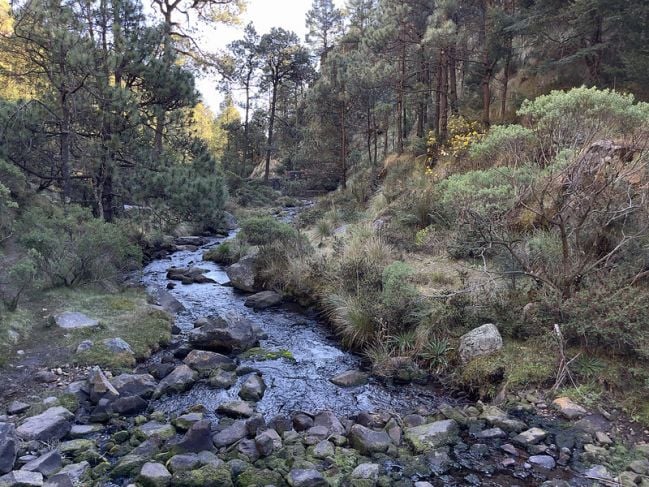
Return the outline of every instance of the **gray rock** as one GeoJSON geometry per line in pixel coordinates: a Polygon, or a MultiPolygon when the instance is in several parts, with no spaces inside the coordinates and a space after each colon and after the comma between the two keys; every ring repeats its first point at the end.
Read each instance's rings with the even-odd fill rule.
{"type": "Polygon", "coordinates": [[[363,385],[367,383],[368,379],[368,375],[358,370],[349,370],[330,379],[332,383],[340,387],[351,387],[363,385]]]}
{"type": "Polygon", "coordinates": [[[552,406],[557,410],[559,414],[565,418],[570,420],[579,418],[587,414],[587,411],[581,406],[573,402],[570,398],[566,397],[561,397],[556,399],[552,402],[552,406]]]}
{"type": "Polygon", "coordinates": [[[14,465],[17,455],[18,446],[15,429],[14,425],[9,423],[0,423],[0,474],[4,474],[10,472],[14,465]]]}
{"type": "Polygon", "coordinates": [[[99,325],[99,321],[91,318],[84,314],[79,312],[65,312],[53,317],[54,323],[59,327],[65,329],[72,329],[91,328],[99,325]]]}
{"type": "Polygon", "coordinates": [[[163,423],[156,421],[150,421],[139,426],[138,430],[148,438],[155,436],[162,438],[172,438],[175,434],[175,430],[172,425],[167,423],[163,423]]]}
{"type": "Polygon", "coordinates": [[[23,470],[39,472],[47,477],[48,477],[57,471],[62,468],[62,456],[58,451],[54,450],[44,454],[37,458],[25,464],[21,469],[23,470]]]}
{"type": "Polygon", "coordinates": [[[185,364],[181,364],[174,369],[170,374],[160,381],[153,395],[154,398],[158,398],[165,394],[176,393],[183,392],[191,388],[198,378],[198,373],[185,364]]]}
{"type": "Polygon", "coordinates": [[[252,407],[248,402],[240,401],[233,401],[220,404],[217,409],[217,412],[224,415],[235,418],[247,418],[253,415],[254,411],[252,407]]]}
{"type": "Polygon", "coordinates": [[[418,453],[429,451],[452,443],[458,440],[459,426],[455,420],[448,419],[404,429],[404,438],[413,448],[418,453]]]}
{"type": "Polygon", "coordinates": [[[507,435],[502,429],[498,428],[491,428],[479,432],[474,436],[478,439],[490,439],[503,438],[507,436],[507,435]]]}
{"type": "Polygon", "coordinates": [[[80,353],[85,352],[89,350],[94,346],[94,342],[91,340],[82,340],[84,341],[80,342],[78,346],[77,345],[76,353],[80,353]]]}
{"type": "Polygon", "coordinates": [[[211,424],[209,420],[202,420],[193,424],[189,430],[185,434],[180,442],[176,446],[179,451],[184,452],[191,452],[196,453],[212,449],[213,445],[211,431],[211,424]]]}
{"type": "Polygon", "coordinates": [[[163,464],[151,462],[147,462],[142,467],[137,480],[145,487],[165,487],[169,485],[171,481],[171,475],[163,464]]]}
{"type": "Polygon", "coordinates": [[[474,329],[461,337],[458,352],[463,363],[466,363],[477,357],[491,354],[501,349],[503,345],[502,338],[496,326],[492,324],[486,324],[474,329]]]}
{"type": "Polygon", "coordinates": [[[64,475],[70,478],[70,479],[75,486],[80,483],[82,479],[90,469],[90,465],[87,461],[83,461],[83,462],[72,464],[65,466],[62,470],[57,473],[57,475],[64,475]]]}
{"type": "Polygon", "coordinates": [[[34,378],[39,382],[44,383],[52,383],[57,381],[58,380],[58,376],[54,373],[52,371],[46,370],[42,370],[40,371],[39,371],[34,374],[34,378]]]}
{"type": "Polygon", "coordinates": [[[364,463],[359,465],[352,471],[351,478],[354,479],[358,479],[369,480],[375,482],[378,480],[380,465],[372,463],[364,463]]]}
{"type": "Polygon", "coordinates": [[[271,291],[263,291],[248,297],[244,303],[246,307],[250,307],[256,310],[266,309],[275,306],[279,305],[283,300],[283,296],[277,292],[271,291]]]}
{"type": "Polygon", "coordinates": [[[556,463],[553,457],[546,455],[533,455],[528,458],[528,462],[533,465],[535,465],[548,470],[552,470],[556,467],[556,463]]]}
{"type": "Polygon", "coordinates": [[[239,353],[247,350],[253,347],[258,343],[259,339],[257,332],[251,321],[244,317],[239,315],[228,315],[227,320],[219,316],[209,317],[209,324],[194,329],[190,332],[188,337],[190,342],[193,347],[206,350],[229,353],[239,353]]]}
{"type": "Polygon", "coordinates": [[[313,452],[313,456],[317,458],[322,459],[329,457],[333,457],[335,453],[335,449],[333,444],[326,440],[324,440],[315,445],[313,452]]]}
{"type": "Polygon", "coordinates": [[[314,426],[322,426],[326,427],[329,434],[338,434],[340,435],[345,433],[345,429],[336,415],[331,411],[323,411],[314,416],[314,426]]]}
{"type": "Polygon", "coordinates": [[[214,352],[199,350],[192,350],[185,358],[183,362],[192,368],[200,372],[207,371],[219,368],[225,370],[233,370],[236,366],[233,360],[228,357],[218,353],[214,352]]]}
{"type": "Polygon", "coordinates": [[[265,457],[271,455],[275,447],[275,442],[274,437],[267,433],[263,432],[255,437],[254,441],[258,452],[261,457],[265,457]]]}
{"type": "Polygon", "coordinates": [[[314,421],[312,417],[304,413],[296,413],[292,419],[292,424],[294,429],[298,432],[305,431],[309,429],[314,426],[314,421]]]}
{"type": "Polygon", "coordinates": [[[16,415],[21,414],[26,411],[31,407],[29,404],[19,401],[12,401],[7,408],[7,414],[10,415],[16,415]]]}
{"type": "Polygon", "coordinates": [[[43,487],[75,487],[72,481],[68,475],[62,474],[56,474],[56,475],[49,477],[45,483],[43,487]]]}
{"type": "Polygon", "coordinates": [[[320,472],[312,469],[295,469],[290,471],[287,477],[288,484],[292,487],[327,487],[329,485],[320,472]]]}
{"type": "Polygon", "coordinates": [[[613,477],[606,467],[602,465],[593,465],[588,469],[583,472],[583,476],[587,479],[609,481],[613,481],[613,477]]]}
{"type": "Polygon", "coordinates": [[[157,386],[157,381],[149,374],[121,374],[110,381],[117,392],[122,396],[138,396],[147,399],[151,397],[157,386]]]}
{"type": "Polygon", "coordinates": [[[547,437],[547,432],[539,428],[535,427],[527,430],[519,434],[513,438],[514,443],[523,446],[528,446],[536,444],[543,440],[547,437]]]}
{"type": "Polygon", "coordinates": [[[120,397],[110,404],[110,409],[114,412],[120,415],[132,415],[137,414],[146,410],[148,406],[148,402],[140,396],[129,396],[125,397],[120,397]]]}
{"type": "Polygon", "coordinates": [[[247,255],[242,258],[236,263],[227,268],[226,273],[233,287],[246,292],[255,292],[259,289],[255,286],[256,274],[255,269],[257,262],[257,255],[247,255]]]}
{"type": "Polygon", "coordinates": [[[86,438],[93,435],[101,432],[104,430],[104,426],[100,424],[87,424],[89,425],[73,424],[69,433],[67,437],[74,439],[82,438],[86,438]]]}
{"type": "Polygon", "coordinates": [[[247,431],[246,422],[242,420],[238,420],[214,435],[213,438],[214,445],[218,448],[224,447],[233,444],[247,436],[247,431]]]}
{"type": "Polygon", "coordinates": [[[46,442],[63,438],[71,430],[71,422],[74,417],[70,411],[63,407],[59,406],[49,409],[38,415],[26,419],[16,430],[19,437],[25,440],[36,440],[46,442]]]}
{"type": "Polygon", "coordinates": [[[173,422],[177,429],[184,431],[188,430],[196,423],[204,419],[203,413],[199,412],[192,412],[180,416],[176,418],[173,422]]]}
{"type": "Polygon", "coordinates": [[[171,458],[168,463],[170,469],[174,473],[193,470],[199,467],[201,463],[199,458],[197,454],[193,453],[188,453],[186,454],[182,454],[176,455],[171,458]]]}
{"type": "Polygon", "coordinates": [[[186,309],[183,304],[179,301],[169,292],[162,288],[152,288],[148,290],[149,300],[153,303],[159,306],[164,310],[172,315],[184,310],[186,309]]]}
{"type": "Polygon", "coordinates": [[[122,353],[126,354],[135,355],[130,345],[120,337],[116,337],[102,340],[103,345],[111,352],[116,354],[120,354],[122,353]]]}
{"type": "Polygon", "coordinates": [[[351,429],[348,438],[352,447],[364,455],[370,455],[373,453],[385,453],[392,443],[390,437],[385,431],[374,431],[356,423],[351,429]]]}
{"type": "Polygon", "coordinates": [[[266,385],[261,375],[257,374],[253,374],[243,383],[239,392],[239,395],[243,400],[256,402],[262,399],[263,396],[266,389],[266,385]]]}
{"type": "Polygon", "coordinates": [[[95,403],[98,403],[101,399],[105,398],[111,401],[119,397],[119,393],[106,377],[102,370],[98,367],[93,367],[89,373],[88,378],[88,384],[90,400],[95,403]]]}
{"type": "Polygon", "coordinates": [[[255,462],[260,458],[260,454],[257,448],[256,440],[251,439],[243,439],[237,446],[237,451],[247,457],[251,462],[255,462]]]}
{"type": "Polygon", "coordinates": [[[216,369],[210,376],[208,380],[208,384],[212,387],[218,389],[228,389],[234,385],[237,381],[237,377],[236,373],[220,369],[216,369]]]}
{"type": "Polygon", "coordinates": [[[0,477],[0,487],[40,487],[44,485],[44,480],[43,475],[39,472],[32,472],[24,470],[17,470],[0,477]]]}

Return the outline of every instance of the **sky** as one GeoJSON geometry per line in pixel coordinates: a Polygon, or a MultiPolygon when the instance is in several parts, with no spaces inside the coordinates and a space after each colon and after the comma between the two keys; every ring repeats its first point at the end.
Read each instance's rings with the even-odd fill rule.
{"type": "MultiPolygon", "coordinates": [[[[248,0],[246,12],[239,27],[233,27],[218,25],[209,28],[203,35],[200,43],[203,48],[210,52],[225,48],[228,43],[242,37],[242,31],[244,26],[252,21],[258,33],[262,35],[270,31],[272,27],[279,27],[296,32],[303,42],[306,33],[305,20],[307,11],[311,8],[312,0],[248,0]]],[[[213,112],[217,113],[223,97],[216,89],[216,79],[212,76],[203,76],[197,80],[197,85],[204,101],[213,112]]],[[[345,4],[344,0],[335,0],[336,5],[341,7],[345,4]]]]}

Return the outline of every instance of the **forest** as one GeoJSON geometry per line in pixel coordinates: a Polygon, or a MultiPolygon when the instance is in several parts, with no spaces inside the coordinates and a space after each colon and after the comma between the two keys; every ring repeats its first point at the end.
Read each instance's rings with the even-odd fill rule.
{"type": "MultiPolygon", "coordinates": [[[[619,423],[639,425],[632,442],[648,441],[649,401],[649,2],[637,0],[312,0],[305,18],[306,38],[280,26],[261,33],[252,22],[245,24],[246,0],[0,0],[0,379],[18,349],[29,351],[45,333],[74,366],[125,372],[170,346],[174,357],[187,330],[171,333],[173,318],[144,308],[153,299],[131,281],[145,267],[170,258],[167,291],[220,283],[195,260],[172,260],[183,252],[201,252],[202,264],[219,266],[237,292],[266,294],[245,304],[255,309],[290,302],[315,314],[343,349],[361,360],[364,373],[391,385],[433,384],[451,397],[538,408],[557,399],[577,402],[594,411],[619,411],[619,423]],[[100,316],[99,338],[120,332],[133,348],[132,355],[110,354],[103,346],[74,351],[84,334],[63,335],[52,330],[50,311],[72,308],[100,316]],[[495,329],[496,349],[468,356],[465,337],[487,325],[495,329]],[[224,45],[205,46],[200,32],[237,28],[238,38],[224,45]],[[216,110],[197,86],[206,78],[222,102],[216,110]]],[[[634,447],[610,446],[599,437],[586,464],[600,464],[617,476],[640,454],[634,447]]],[[[397,485],[389,482],[350,484],[345,477],[325,484],[286,481],[291,485],[397,485]]],[[[290,350],[260,350],[265,360],[293,359],[290,350]]],[[[529,454],[561,458],[556,452],[527,445],[529,454]]],[[[198,371],[211,386],[224,378],[198,371]]],[[[251,348],[227,350],[242,361],[251,348]]],[[[463,427],[471,423],[446,414],[463,427]]]]}

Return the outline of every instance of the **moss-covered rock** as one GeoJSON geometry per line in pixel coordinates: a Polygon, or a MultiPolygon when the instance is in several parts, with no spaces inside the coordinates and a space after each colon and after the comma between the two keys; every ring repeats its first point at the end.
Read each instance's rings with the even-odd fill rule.
{"type": "Polygon", "coordinates": [[[237,478],[236,483],[237,487],[263,487],[267,485],[273,485],[277,487],[286,485],[281,474],[278,472],[266,469],[261,470],[259,469],[248,469],[240,474],[237,478]]]}
{"type": "Polygon", "coordinates": [[[180,472],[173,475],[171,485],[178,487],[232,487],[234,486],[229,468],[227,466],[215,467],[211,465],[207,465],[198,469],[189,471],[180,472]]]}

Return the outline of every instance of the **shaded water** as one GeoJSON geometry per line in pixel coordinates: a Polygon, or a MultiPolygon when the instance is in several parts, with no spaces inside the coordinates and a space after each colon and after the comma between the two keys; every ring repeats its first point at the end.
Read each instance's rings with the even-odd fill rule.
{"type": "MultiPolygon", "coordinates": [[[[362,367],[360,358],[342,349],[330,335],[325,324],[290,305],[256,312],[244,306],[246,295],[222,284],[229,282],[223,266],[202,261],[202,253],[224,239],[212,239],[209,243],[196,251],[180,251],[167,258],[153,261],[143,271],[142,282],[148,287],[164,288],[168,282],[165,274],[170,266],[185,267],[195,265],[208,270],[204,275],[215,280],[217,284],[203,284],[179,285],[170,292],[187,308],[176,316],[176,324],[184,331],[192,330],[195,319],[213,314],[237,313],[248,317],[266,333],[267,337],[259,343],[263,349],[274,351],[285,349],[291,352],[294,362],[285,358],[266,360],[255,358],[241,360],[241,365],[249,366],[261,372],[268,387],[263,398],[256,406],[257,411],[267,416],[295,411],[317,411],[327,409],[341,415],[349,415],[365,410],[378,410],[400,412],[412,411],[421,406],[428,408],[435,406],[440,399],[431,389],[415,385],[392,387],[371,378],[367,385],[350,388],[339,388],[328,380],[343,371],[362,367]]],[[[177,412],[200,403],[212,413],[221,402],[235,399],[245,376],[239,378],[238,383],[228,390],[214,390],[204,383],[198,383],[188,392],[163,398],[153,405],[156,409],[166,412],[177,412]]]]}

